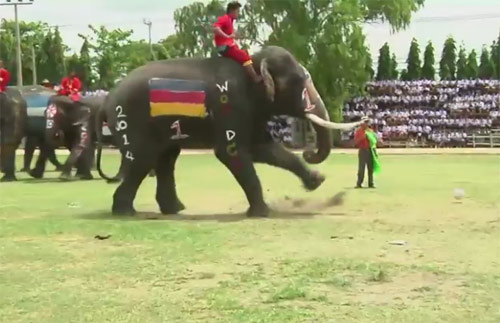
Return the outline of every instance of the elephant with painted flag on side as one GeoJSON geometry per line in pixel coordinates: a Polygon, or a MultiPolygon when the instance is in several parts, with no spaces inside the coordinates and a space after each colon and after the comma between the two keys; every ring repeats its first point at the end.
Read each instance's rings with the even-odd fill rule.
{"type": "MultiPolygon", "coordinates": [[[[163,214],[174,214],[186,208],[177,196],[174,172],[176,161],[182,148],[192,140],[204,141],[213,146],[216,156],[233,175],[243,190],[250,205],[246,215],[260,217],[268,215],[270,211],[264,199],[261,185],[253,163],[264,163],[288,170],[297,176],[309,192],[317,189],[325,179],[323,175],[308,168],[302,160],[279,144],[274,142],[267,129],[267,123],[273,115],[284,115],[311,120],[317,135],[317,150],[304,152],[303,157],[308,164],[319,164],[328,158],[332,144],[331,129],[350,130],[365,121],[345,124],[331,122],[324,104],[307,72],[288,51],[280,47],[270,46],[263,49],[252,57],[256,71],[264,80],[260,83],[251,82],[240,65],[233,60],[221,57],[211,58],[187,58],[153,62],[137,69],[125,78],[108,96],[103,108],[105,112],[107,121],[128,167],[122,182],[114,193],[112,209],[113,214],[135,214],[133,204],[139,185],[151,169],[155,169],[157,177],[156,199],[163,214]]],[[[102,150],[99,144],[97,164],[101,177],[110,178],[103,173],[100,163],[102,150]]]]}

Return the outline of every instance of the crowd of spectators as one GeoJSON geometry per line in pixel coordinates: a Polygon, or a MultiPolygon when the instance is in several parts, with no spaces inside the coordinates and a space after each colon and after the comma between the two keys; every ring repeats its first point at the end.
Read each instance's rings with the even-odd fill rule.
{"type": "Polygon", "coordinates": [[[274,141],[283,143],[291,145],[293,141],[292,126],[294,120],[292,117],[282,116],[274,116],[268,123],[268,128],[270,133],[274,140],[274,141]]]}
{"type": "Polygon", "coordinates": [[[475,134],[488,134],[492,128],[500,127],[500,80],[479,80],[433,81],[426,80],[412,81],[402,81],[391,80],[368,83],[366,96],[355,98],[345,105],[344,116],[346,121],[353,120],[362,116],[368,116],[372,119],[374,128],[385,141],[404,141],[439,146],[460,146],[466,144],[468,136],[475,134]]]}

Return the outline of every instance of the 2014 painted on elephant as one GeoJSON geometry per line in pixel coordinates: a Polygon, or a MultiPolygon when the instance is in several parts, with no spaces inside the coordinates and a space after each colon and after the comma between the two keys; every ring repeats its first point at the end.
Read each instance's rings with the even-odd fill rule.
{"type": "MultiPolygon", "coordinates": [[[[123,108],[120,104],[114,109],[117,113],[117,118],[116,131],[119,132],[124,131],[128,128],[128,124],[126,120],[123,120],[128,116],[123,113],[123,108]]],[[[126,150],[125,154],[125,158],[133,162],[134,158],[134,157],[131,151],[130,150],[126,150]]],[[[122,136],[123,140],[123,146],[129,146],[130,142],[128,141],[128,137],[126,133],[125,132],[122,136]]]]}

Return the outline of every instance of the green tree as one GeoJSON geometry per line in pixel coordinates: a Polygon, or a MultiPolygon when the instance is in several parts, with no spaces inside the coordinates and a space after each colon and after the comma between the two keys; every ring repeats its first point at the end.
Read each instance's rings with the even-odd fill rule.
{"type": "Polygon", "coordinates": [[[499,34],[497,41],[493,41],[493,43],[491,47],[491,59],[492,63],[494,66],[494,76],[496,79],[500,79],[500,31],[499,34]]]}
{"type": "Polygon", "coordinates": [[[83,43],[81,47],[80,52],[79,63],[80,69],[78,74],[82,81],[84,88],[91,88],[93,84],[92,65],[92,61],[90,51],[90,45],[87,38],[83,37],[83,43]]]}
{"type": "Polygon", "coordinates": [[[213,43],[213,24],[217,18],[225,13],[224,2],[217,0],[213,0],[206,5],[200,2],[196,2],[178,9],[174,13],[174,19],[176,24],[177,38],[177,43],[181,52],[182,56],[199,56],[204,57],[217,55],[215,47],[213,43]]]}
{"type": "MultiPolygon", "coordinates": [[[[46,35],[49,29],[47,24],[39,22],[26,22],[20,21],[21,50],[21,54],[23,84],[32,84],[33,63],[32,46],[35,50],[35,62],[39,79],[46,76],[44,74],[46,63],[46,59],[51,51],[44,52],[42,46],[46,35]]],[[[6,66],[11,72],[12,79],[11,84],[17,84],[16,42],[15,33],[15,22],[3,19],[0,25],[0,57],[4,62],[6,66]]]]}
{"type": "Polygon", "coordinates": [[[488,50],[487,47],[483,47],[482,52],[480,59],[479,74],[479,78],[484,79],[490,79],[494,77],[494,66],[490,58],[490,55],[488,50]]]}
{"type": "Polygon", "coordinates": [[[407,81],[409,80],[408,75],[407,69],[403,69],[400,74],[400,80],[407,81]]]}
{"type": "Polygon", "coordinates": [[[76,72],[78,76],[80,76],[79,71],[81,70],[80,61],[80,60],[77,54],[75,52],[73,55],[65,58],[65,63],[66,67],[69,72],[76,72]]]}
{"type": "Polygon", "coordinates": [[[467,58],[466,71],[466,78],[469,79],[477,79],[478,77],[478,70],[477,55],[474,49],[469,54],[467,58]]]}
{"type": "Polygon", "coordinates": [[[179,37],[175,34],[169,36],[165,39],[161,40],[155,47],[156,52],[159,59],[168,59],[173,58],[182,57],[182,51],[180,50],[179,37]]]}
{"type": "Polygon", "coordinates": [[[390,53],[390,49],[388,44],[387,42],[379,49],[379,54],[377,72],[376,80],[387,80],[392,79],[391,67],[392,63],[390,53]]]}
{"type": "Polygon", "coordinates": [[[433,45],[431,41],[430,40],[426,46],[424,53],[424,63],[422,69],[422,78],[429,80],[434,80],[435,78],[435,68],[434,66],[435,62],[434,49],[433,45]]]}
{"type": "Polygon", "coordinates": [[[456,78],[459,80],[467,78],[467,60],[465,48],[462,45],[459,50],[458,58],[457,63],[457,73],[456,78]]]}
{"type": "Polygon", "coordinates": [[[64,60],[65,56],[64,54],[67,48],[63,43],[63,41],[59,31],[58,27],[56,27],[54,32],[49,54],[48,64],[52,64],[52,80],[60,80],[67,72],[64,64],[64,60]]]}
{"type": "Polygon", "coordinates": [[[393,52],[391,59],[391,66],[390,75],[390,79],[395,80],[397,80],[399,75],[398,70],[398,64],[397,59],[395,54],[393,52]]]}
{"type": "Polygon", "coordinates": [[[296,0],[271,1],[266,0],[249,0],[245,6],[243,23],[246,37],[253,44],[265,44],[282,46],[290,50],[301,63],[308,68],[314,79],[317,88],[324,100],[334,121],[342,119],[341,105],[349,97],[363,92],[365,83],[371,78],[366,68],[369,56],[362,27],[363,21],[384,20],[389,22],[395,31],[408,26],[412,14],[423,4],[423,0],[390,0],[386,1],[374,0],[340,0],[336,1],[296,0]],[[329,68],[324,67],[330,62],[329,68]]]}
{"type": "Polygon", "coordinates": [[[441,79],[446,80],[451,80],[455,79],[456,71],[456,44],[454,39],[450,35],[445,42],[442,53],[440,63],[440,70],[439,74],[441,79]]]}
{"type": "Polygon", "coordinates": [[[92,64],[93,68],[98,76],[98,79],[95,85],[98,87],[107,89],[112,88],[117,81],[127,74],[130,69],[130,50],[132,42],[130,38],[133,30],[123,30],[119,29],[109,30],[103,26],[96,28],[89,24],[92,35],[88,36],[88,45],[93,54],[92,64]]]}
{"type": "Polygon", "coordinates": [[[370,52],[368,52],[368,57],[367,57],[365,70],[368,75],[369,79],[369,80],[373,80],[375,73],[373,69],[373,61],[370,52]]]}
{"type": "Polygon", "coordinates": [[[417,40],[413,38],[411,43],[409,52],[407,60],[407,76],[406,76],[408,80],[416,80],[420,79],[421,75],[421,68],[420,51],[419,46],[417,40]]]}

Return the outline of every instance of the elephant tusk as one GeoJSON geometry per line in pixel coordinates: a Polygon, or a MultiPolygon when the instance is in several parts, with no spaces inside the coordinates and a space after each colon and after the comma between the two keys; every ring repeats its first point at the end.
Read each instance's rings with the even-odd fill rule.
{"type": "Polygon", "coordinates": [[[307,115],[306,113],[306,118],[310,120],[312,122],[322,127],[332,129],[346,131],[348,131],[368,121],[368,118],[364,118],[360,121],[358,122],[346,123],[337,123],[329,121],[324,120],[317,116],[313,114],[308,113],[307,115]]]}

